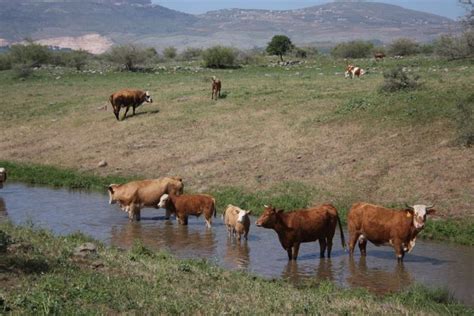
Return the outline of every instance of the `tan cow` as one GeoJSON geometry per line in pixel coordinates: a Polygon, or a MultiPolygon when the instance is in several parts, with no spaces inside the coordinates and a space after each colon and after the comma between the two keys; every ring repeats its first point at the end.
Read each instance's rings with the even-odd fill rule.
{"type": "Polygon", "coordinates": [[[236,206],[229,204],[224,212],[222,216],[225,224],[227,226],[229,237],[232,236],[236,237],[240,242],[242,234],[247,241],[250,227],[250,220],[249,216],[251,213],[251,211],[247,211],[240,208],[236,206]]]}
{"type": "Polygon", "coordinates": [[[212,78],[212,92],[211,99],[213,99],[217,100],[221,95],[221,87],[222,85],[221,80],[217,79],[214,75],[212,78]]]}
{"type": "Polygon", "coordinates": [[[323,205],[312,207],[308,209],[301,209],[286,213],[282,210],[277,210],[271,206],[265,206],[264,212],[257,221],[256,225],[261,227],[274,229],[277,233],[282,247],[287,251],[289,260],[296,260],[299,252],[300,243],[311,242],[319,240],[320,248],[320,257],[323,258],[327,246],[328,259],[331,255],[333,237],[338,223],[340,230],[342,246],[345,248],[344,236],[339,216],[335,207],[330,204],[323,204],[323,205]]]}
{"type": "Polygon", "coordinates": [[[432,206],[420,205],[409,206],[405,209],[391,209],[376,205],[361,202],[353,205],[348,214],[348,228],[350,236],[349,245],[349,251],[352,256],[356,244],[358,241],[362,257],[366,255],[366,249],[367,241],[370,241],[377,246],[388,244],[394,248],[398,261],[402,261],[406,252],[410,252],[414,247],[417,234],[423,229],[427,215],[436,213],[432,206]]]}
{"type": "Polygon", "coordinates": [[[124,89],[114,93],[110,96],[109,100],[113,108],[114,114],[119,121],[119,113],[121,108],[125,106],[126,110],[123,119],[125,119],[130,107],[134,108],[133,109],[133,115],[135,115],[135,109],[139,106],[145,102],[152,103],[153,101],[148,91],[136,90],[124,89]]]}
{"type": "Polygon", "coordinates": [[[0,189],[3,188],[3,184],[6,182],[7,178],[7,172],[5,168],[1,167],[0,170],[0,189]]]}
{"type": "MultiPolygon", "coordinates": [[[[140,220],[141,213],[141,209],[145,207],[151,207],[156,208],[163,194],[183,194],[184,185],[180,177],[164,177],[164,178],[134,181],[124,184],[112,184],[108,186],[109,200],[110,205],[118,202],[123,211],[127,212],[130,220],[140,220]]],[[[166,215],[167,220],[170,215],[168,211],[166,215]]]]}
{"type": "Polygon", "coordinates": [[[207,228],[211,228],[212,220],[212,215],[216,216],[215,200],[212,196],[203,194],[197,194],[193,195],[189,194],[178,196],[172,193],[164,194],[161,198],[158,205],[161,208],[166,208],[170,212],[175,214],[180,224],[184,225],[188,225],[188,216],[193,215],[198,217],[202,214],[204,214],[207,228]]]}

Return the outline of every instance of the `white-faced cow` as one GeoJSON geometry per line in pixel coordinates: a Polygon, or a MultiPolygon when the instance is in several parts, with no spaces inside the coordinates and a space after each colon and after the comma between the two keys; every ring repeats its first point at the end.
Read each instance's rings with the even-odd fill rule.
{"type": "Polygon", "coordinates": [[[0,168],[0,188],[3,188],[4,181],[5,183],[7,179],[7,172],[5,168],[1,167],[0,168]]]}
{"type": "MultiPolygon", "coordinates": [[[[146,180],[134,181],[124,184],[112,184],[108,186],[109,200],[109,204],[114,204],[118,202],[122,210],[129,214],[128,215],[130,220],[140,220],[141,214],[141,209],[145,207],[151,207],[156,208],[163,194],[182,194],[183,192],[184,185],[180,177],[166,177],[162,178],[146,180]]],[[[170,215],[168,211],[166,215],[167,220],[170,215]]]]}
{"type": "Polygon", "coordinates": [[[277,233],[282,246],[287,252],[289,260],[296,260],[299,252],[300,243],[311,242],[319,240],[320,248],[320,257],[324,258],[326,248],[327,246],[327,256],[331,257],[332,243],[337,224],[339,224],[342,245],[345,249],[345,243],[341,223],[336,208],[329,204],[324,204],[307,209],[301,209],[286,213],[282,210],[277,210],[273,207],[266,205],[263,213],[256,222],[257,226],[274,229],[277,233]]]}
{"type": "Polygon", "coordinates": [[[113,108],[114,116],[115,114],[117,120],[121,120],[119,118],[120,109],[124,107],[126,108],[123,118],[125,119],[130,107],[134,108],[133,109],[133,115],[135,115],[135,109],[139,106],[145,102],[152,103],[153,101],[148,91],[137,90],[123,89],[111,95],[109,99],[111,104],[113,108]]]}
{"type": "Polygon", "coordinates": [[[163,208],[172,213],[176,214],[178,220],[181,225],[188,225],[188,216],[193,215],[198,217],[202,214],[204,215],[207,227],[211,229],[212,220],[212,216],[216,217],[216,213],[215,200],[212,196],[203,194],[186,194],[178,196],[172,193],[168,194],[164,194],[161,198],[158,204],[158,207],[163,208]]]}
{"type": "Polygon", "coordinates": [[[240,208],[236,206],[229,204],[223,214],[224,223],[227,227],[229,236],[235,236],[240,242],[242,234],[247,241],[250,227],[250,220],[249,216],[251,213],[251,211],[247,211],[240,208]]]}
{"type": "Polygon", "coordinates": [[[348,215],[348,228],[350,236],[349,245],[349,251],[352,256],[356,244],[358,241],[361,255],[365,256],[367,241],[371,242],[377,246],[388,244],[394,248],[398,261],[402,261],[406,252],[410,252],[414,247],[417,235],[424,227],[427,215],[436,213],[432,206],[420,205],[408,206],[404,209],[391,209],[376,205],[365,203],[356,203],[351,208],[348,215]]]}
{"type": "Polygon", "coordinates": [[[351,79],[355,76],[359,78],[361,76],[365,74],[365,70],[359,67],[357,67],[353,65],[347,65],[345,73],[345,78],[351,78],[351,79]]]}

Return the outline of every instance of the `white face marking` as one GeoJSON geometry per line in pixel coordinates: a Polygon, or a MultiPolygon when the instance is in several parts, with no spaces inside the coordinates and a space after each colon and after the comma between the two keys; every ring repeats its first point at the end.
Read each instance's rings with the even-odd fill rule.
{"type": "Polygon", "coordinates": [[[351,75],[349,71],[346,71],[345,74],[345,78],[347,78],[351,76],[351,75]]]}
{"type": "Polygon", "coordinates": [[[169,195],[167,194],[163,194],[160,199],[160,203],[159,201],[158,206],[160,208],[164,208],[166,206],[166,202],[168,199],[169,195]]]}
{"type": "Polygon", "coordinates": [[[413,205],[414,213],[413,223],[416,229],[419,229],[424,227],[426,216],[426,205],[413,205]]]}
{"type": "Polygon", "coordinates": [[[244,220],[245,216],[247,216],[247,211],[240,209],[239,210],[237,222],[242,223],[244,220]]]}

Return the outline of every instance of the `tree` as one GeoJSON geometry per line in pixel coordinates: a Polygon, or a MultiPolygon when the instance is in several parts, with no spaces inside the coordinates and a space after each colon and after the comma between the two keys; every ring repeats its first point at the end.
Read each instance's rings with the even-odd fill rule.
{"type": "Polygon", "coordinates": [[[123,65],[126,70],[131,71],[135,70],[136,65],[144,62],[150,58],[150,51],[132,44],[124,45],[114,46],[109,52],[106,56],[110,61],[123,65]]]}
{"type": "Polygon", "coordinates": [[[418,53],[419,51],[419,44],[412,40],[407,38],[399,38],[391,43],[389,50],[390,54],[394,56],[405,56],[414,55],[418,53]]]}
{"type": "Polygon", "coordinates": [[[169,46],[171,47],[166,47],[163,51],[163,53],[164,57],[170,59],[174,59],[177,55],[177,49],[175,47],[169,46]]]}
{"type": "Polygon", "coordinates": [[[373,43],[368,41],[358,40],[353,40],[355,41],[344,42],[337,45],[331,50],[331,54],[335,57],[344,58],[362,58],[369,57],[374,47],[373,43]]]}
{"type": "Polygon", "coordinates": [[[237,54],[236,50],[230,47],[219,46],[215,46],[205,50],[202,54],[203,61],[205,67],[210,68],[227,68],[236,66],[236,60],[237,54]]]}
{"type": "Polygon", "coordinates": [[[290,38],[284,35],[275,35],[269,43],[266,49],[267,53],[271,55],[275,55],[279,56],[281,61],[283,61],[283,55],[284,55],[294,47],[294,46],[291,41],[290,38]]]}

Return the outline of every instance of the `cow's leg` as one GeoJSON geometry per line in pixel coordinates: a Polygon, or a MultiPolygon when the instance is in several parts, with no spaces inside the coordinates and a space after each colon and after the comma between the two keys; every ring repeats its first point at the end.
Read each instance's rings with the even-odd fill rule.
{"type": "Polygon", "coordinates": [[[359,243],[359,247],[361,254],[361,256],[366,256],[366,249],[367,243],[367,239],[362,236],[360,236],[358,243],[359,243]]]}
{"type": "Polygon", "coordinates": [[[393,248],[394,247],[397,259],[397,260],[400,264],[403,260],[405,252],[403,249],[403,245],[401,241],[397,240],[395,240],[393,244],[393,248]]]}
{"type": "Polygon", "coordinates": [[[120,109],[121,108],[118,108],[114,107],[114,114],[117,120],[120,121],[119,115],[120,109]]]}
{"type": "Polygon", "coordinates": [[[300,243],[295,243],[293,246],[293,260],[297,260],[298,255],[300,246],[300,243]]]}
{"type": "Polygon", "coordinates": [[[212,220],[211,218],[205,218],[206,226],[207,228],[211,228],[212,220]]]}
{"type": "Polygon", "coordinates": [[[166,209],[165,214],[165,219],[168,220],[170,219],[171,213],[168,209],[166,209]]]}
{"type": "Polygon", "coordinates": [[[352,233],[350,234],[349,247],[349,254],[352,256],[354,252],[355,245],[358,239],[359,235],[360,234],[356,234],[352,233]]]}
{"type": "Polygon", "coordinates": [[[137,106],[133,105],[133,112],[132,114],[134,117],[135,113],[136,107],[137,106]]]}
{"type": "Polygon", "coordinates": [[[289,261],[290,260],[292,260],[292,246],[290,246],[286,249],[287,251],[289,261]]]}
{"type": "Polygon", "coordinates": [[[332,237],[328,237],[326,238],[327,246],[327,257],[330,258],[331,256],[332,246],[333,242],[332,241],[332,237]]]}
{"type": "Polygon", "coordinates": [[[127,105],[126,110],[124,114],[123,119],[125,119],[130,108],[130,105],[127,105]]]}
{"type": "Polygon", "coordinates": [[[320,258],[324,258],[325,256],[326,244],[326,240],[325,238],[321,238],[319,239],[320,249],[320,258]]]}

